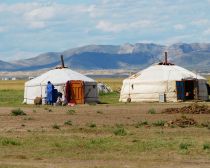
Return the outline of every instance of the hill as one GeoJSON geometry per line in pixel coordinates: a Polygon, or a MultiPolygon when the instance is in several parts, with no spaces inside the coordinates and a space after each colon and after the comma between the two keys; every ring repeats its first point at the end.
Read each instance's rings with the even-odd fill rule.
{"type": "Polygon", "coordinates": [[[52,52],[44,53],[33,58],[13,61],[8,63],[1,61],[0,64],[1,70],[10,71],[25,71],[38,70],[46,68],[50,68],[56,66],[60,64],[60,54],[64,55],[65,63],[68,66],[74,69],[90,70],[97,69],[141,69],[161,60],[163,60],[163,55],[164,51],[168,51],[169,60],[174,63],[189,69],[205,72],[210,72],[210,43],[193,43],[189,44],[185,43],[179,43],[168,46],[161,45],[149,43],[137,43],[133,45],[132,44],[116,45],[89,45],[81,47],[71,49],[61,52],[52,52]]]}

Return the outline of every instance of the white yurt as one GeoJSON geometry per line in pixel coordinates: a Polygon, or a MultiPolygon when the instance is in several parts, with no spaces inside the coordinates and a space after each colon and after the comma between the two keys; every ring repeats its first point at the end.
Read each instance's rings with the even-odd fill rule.
{"type": "Polygon", "coordinates": [[[206,101],[209,97],[208,95],[207,80],[203,77],[179,66],[169,63],[168,64],[166,60],[164,63],[155,64],[135,74],[124,80],[121,90],[120,97],[119,101],[124,102],[156,102],[154,101],[163,102],[173,102],[189,100],[201,100],[206,101]]]}
{"type": "Polygon", "coordinates": [[[97,102],[98,100],[97,83],[92,79],[68,68],[57,68],[59,69],[54,69],[47,72],[35,78],[30,80],[25,83],[24,96],[24,103],[29,104],[34,104],[34,100],[36,97],[40,97],[44,100],[46,97],[46,90],[47,82],[50,81],[55,87],[59,92],[63,93],[65,88],[66,82],[68,81],[75,80],[79,80],[84,81],[86,89],[85,90],[85,97],[86,101],[97,102]]]}

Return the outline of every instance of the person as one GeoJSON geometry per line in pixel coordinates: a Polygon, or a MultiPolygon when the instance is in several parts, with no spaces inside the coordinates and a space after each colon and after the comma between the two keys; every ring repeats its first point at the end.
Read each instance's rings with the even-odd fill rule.
{"type": "Polygon", "coordinates": [[[52,83],[49,81],[48,80],[47,87],[47,91],[46,89],[47,93],[47,104],[52,105],[53,105],[53,91],[54,87],[52,83]]]}

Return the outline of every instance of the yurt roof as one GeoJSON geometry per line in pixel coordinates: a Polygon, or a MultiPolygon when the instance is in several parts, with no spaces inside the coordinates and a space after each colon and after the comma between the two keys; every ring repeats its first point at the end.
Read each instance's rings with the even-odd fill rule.
{"type": "Polygon", "coordinates": [[[139,81],[137,80],[146,81],[165,81],[176,80],[193,79],[201,79],[206,80],[205,78],[201,76],[186,69],[176,65],[163,65],[155,64],[133,75],[126,79],[124,80],[134,80],[139,81]]]}
{"type": "Polygon", "coordinates": [[[88,77],[70,69],[66,68],[61,68],[63,69],[54,69],[47,72],[25,83],[25,86],[31,86],[42,85],[46,85],[48,81],[51,81],[52,84],[57,85],[66,83],[69,80],[80,80],[88,82],[94,82],[94,80],[88,77]]]}

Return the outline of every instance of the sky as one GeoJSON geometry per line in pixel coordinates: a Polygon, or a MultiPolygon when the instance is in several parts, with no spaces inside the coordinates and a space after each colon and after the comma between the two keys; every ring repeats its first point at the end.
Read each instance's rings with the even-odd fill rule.
{"type": "Polygon", "coordinates": [[[46,52],[58,52],[77,47],[91,44],[118,45],[128,43],[134,44],[137,43],[154,43],[168,45],[175,43],[192,43],[196,42],[203,43],[210,43],[210,0],[131,0],[0,0],[0,60],[7,61],[30,58],[46,52]]]}

